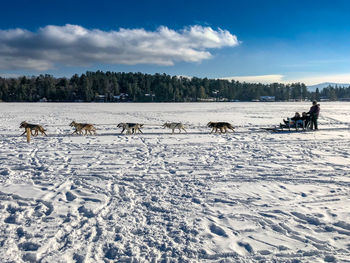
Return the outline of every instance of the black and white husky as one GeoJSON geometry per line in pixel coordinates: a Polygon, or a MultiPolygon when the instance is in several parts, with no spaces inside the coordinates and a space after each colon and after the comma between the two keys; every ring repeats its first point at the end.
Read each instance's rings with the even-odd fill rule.
{"type": "Polygon", "coordinates": [[[132,134],[137,133],[138,130],[141,134],[143,132],[139,129],[144,126],[142,125],[144,124],[134,123],[120,123],[116,126],[119,128],[122,128],[121,134],[126,130],[127,130],[126,134],[132,134]]]}

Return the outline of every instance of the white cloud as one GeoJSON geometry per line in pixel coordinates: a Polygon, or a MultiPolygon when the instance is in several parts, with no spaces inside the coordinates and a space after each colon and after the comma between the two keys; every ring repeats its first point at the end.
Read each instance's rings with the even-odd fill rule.
{"type": "Polygon", "coordinates": [[[17,78],[22,76],[23,75],[12,73],[0,73],[0,77],[3,78],[17,78]]]}
{"type": "Polygon", "coordinates": [[[220,78],[220,79],[233,80],[242,82],[253,83],[260,83],[264,84],[277,83],[282,83],[287,84],[300,82],[308,86],[322,83],[326,82],[337,83],[350,83],[350,73],[346,74],[345,73],[341,74],[332,74],[316,75],[310,74],[309,76],[305,76],[297,78],[298,77],[292,77],[285,75],[275,74],[267,75],[245,76],[236,76],[220,78]]]}
{"type": "Polygon", "coordinates": [[[274,74],[276,75],[265,75],[247,76],[239,76],[225,77],[220,79],[233,80],[242,82],[253,83],[260,83],[264,84],[277,83],[284,83],[285,81],[283,80],[284,76],[282,75],[274,74]]]}
{"type": "Polygon", "coordinates": [[[0,69],[24,69],[45,70],[55,67],[56,65],[85,66],[97,63],[108,64],[126,64],[130,65],[143,64],[172,65],[178,61],[191,62],[198,62],[211,57],[210,49],[235,46],[239,44],[237,37],[226,30],[214,30],[210,27],[204,27],[196,25],[176,31],[163,26],[154,31],[147,31],[143,29],[120,29],[116,31],[104,31],[96,29],[90,30],[80,26],[68,24],[64,26],[57,26],[49,25],[40,29],[36,33],[21,29],[0,30],[0,69]]]}
{"type": "Polygon", "coordinates": [[[345,73],[341,74],[331,74],[317,75],[313,75],[299,78],[298,81],[306,84],[307,85],[313,85],[322,83],[326,82],[335,83],[346,83],[344,84],[350,83],[350,73],[345,74],[345,73]]]}

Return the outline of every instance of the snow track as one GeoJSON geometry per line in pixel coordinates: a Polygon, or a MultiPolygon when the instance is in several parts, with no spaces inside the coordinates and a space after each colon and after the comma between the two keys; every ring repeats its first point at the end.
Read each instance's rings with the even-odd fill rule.
{"type": "Polygon", "coordinates": [[[314,132],[275,134],[259,131],[259,127],[278,124],[281,119],[297,111],[308,110],[309,103],[200,103],[196,104],[0,104],[2,128],[0,136],[0,262],[350,262],[350,212],[348,207],[350,196],[350,124],[346,118],[350,113],[350,103],[326,103],[321,105],[320,131],[314,132]],[[28,145],[17,126],[23,120],[42,124],[48,128],[48,137],[35,137],[28,145]],[[97,136],[68,136],[72,130],[67,126],[72,120],[95,123],[98,130],[97,136]],[[208,121],[228,121],[238,126],[237,132],[222,135],[210,134],[205,126],[208,121]],[[116,125],[120,122],[134,122],[145,123],[144,134],[120,135],[116,125]],[[180,120],[189,127],[188,134],[173,134],[154,124],[180,120]],[[111,126],[97,124],[116,123],[111,126]]]}

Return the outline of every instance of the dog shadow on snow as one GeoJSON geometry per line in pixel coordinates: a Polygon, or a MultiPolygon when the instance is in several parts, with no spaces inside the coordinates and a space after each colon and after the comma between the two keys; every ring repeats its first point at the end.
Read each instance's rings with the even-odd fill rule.
{"type": "MultiPolygon", "coordinates": [[[[186,133],[182,132],[180,133],[176,132],[173,134],[170,132],[146,132],[134,134],[120,134],[120,132],[110,132],[98,133],[97,129],[97,134],[93,135],[72,135],[69,133],[62,133],[50,134],[48,130],[47,137],[37,136],[32,138],[46,140],[51,137],[51,138],[70,137],[92,137],[115,136],[119,137],[126,136],[148,136],[155,135],[159,136],[164,135],[175,136],[198,135],[232,135],[236,134],[257,133],[267,133],[263,130],[253,129],[255,130],[229,132],[221,134],[220,132],[216,133],[210,133],[210,131],[190,131],[186,133]]],[[[349,131],[350,128],[346,127],[341,128],[324,128],[319,130],[318,132],[327,131],[349,131]]],[[[0,138],[12,138],[21,137],[20,134],[16,135],[17,134],[0,134],[0,138]]],[[[296,131],[290,131],[286,130],[284,133],[298,132],[296,131]]],[[[314,132],[312,131],[297,131],[301,133],[308,132],[314,132]]],[[[21,136],[24,138],[26,136],[21,136]]]]}
{"type": "MultiPolygon", "coordinates": [[[[159,136],[163,135],[174,136],[198,135],[223,135],[227,134],[227,135],[239,133],[243,133],[242,132],[238,132],[218,133],[211,133],[207,131],[198,131],[194,132],[190,132],[174,133],[175,134],[164,132],[146,132],[134,134],[127,134],[123,133],[123,134],[113,132],[101,133],[97,133],[94,135],[73,135],[69,133],[65,134],[64,133],[58,134],[60,133],[54,134],[47,134],[47,137],[38,137],[40,136],[33,137],[36,139],[46,139],[52,137],[50,138],[71,137],[95,137],[114,136],[121,137],[126,136],[130,136],[134,137],[139,136],[150,136],[154,135],[159,136]]],[[[21,137],[25,138],[25,136],[16,135],[10,134],[1,134],[0,137],[5,137],[10,138],[21,137]]]]}

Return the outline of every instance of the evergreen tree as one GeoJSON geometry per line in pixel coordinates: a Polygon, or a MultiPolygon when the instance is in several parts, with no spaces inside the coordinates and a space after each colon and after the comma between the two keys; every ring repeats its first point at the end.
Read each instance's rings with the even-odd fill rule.
{"type": "Polygon", "coordinates": [[[320,95],[319,88],[316,88],[315,96],[315,100],[318,101],[320,100],[320,95]]]}

